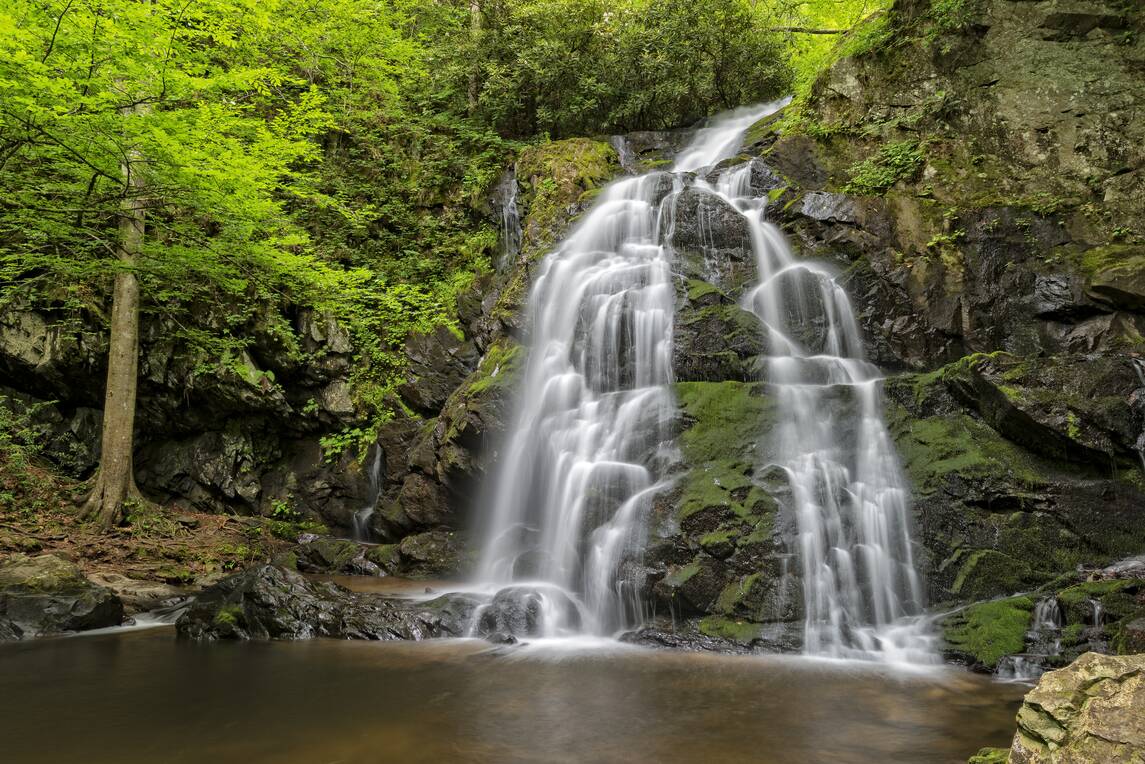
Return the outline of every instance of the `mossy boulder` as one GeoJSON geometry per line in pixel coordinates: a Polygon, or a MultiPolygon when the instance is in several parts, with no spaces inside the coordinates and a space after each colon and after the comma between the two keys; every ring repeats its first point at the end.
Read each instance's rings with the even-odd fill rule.
{"type": "Polygon", "coordinates": [[[15,554],[0,560],[0,639],[25,639],[54,634],[119,625],[124,618],[124,607],[119,597],[109,589],[90,582],[76,565],[54,555],[30,556],[15,554]]]}
{"type": "Polygon", "coordinates": [[[673,368],[676,378],[681,381],[749,381],[758,376],[759,357],[765,350],[765,328],[755,315],[742,309],[709,282],[690,280],[681,284],[674,324],[673,349],[673,368]]]}
{"type": "MultiPolygon", "coordinates": [[[[981,359],[968,359],[932,373],[899,376],[887,382],[887,422],[912,485],[919,540],[927,553],[921,558],[932,602],[965,602],[1034,589],[1076,569],[1079,564],[1102,564],[1145,549],[1145,519],[1137,509],[1145,500],[1131,472],[1108,476],[1108,466],[1067,458],[1075,452],[1043,446],[1027,449],[1028,435],[1006,437],[1011,430],[1004,417],[979,414],[978,405],[991,412],[987,403],[965,403],[966,375],[983,366],[981,359]]],[[[1068,401],[1069,390],[1086,386],[1084,364],[1048,361],[1047,379],[1076,375],[1063,385],[1063,399],[1068,401]]],[[[1041,362],[1031,362],[1019,371],[1031,390],[1041,362]]],[[[1001,386],[1018,379],[1013,368],[995,372],[1001,386]]],[[[1104,405],[1093,395],[1081,395],[1086,410],[1101,410],[1104,405]]],[[[1103,432],[1100,415],[1094,413],[1086,424],[1095,432],[1103,432]]],[[[1046,390],[1045,407],[1060,406],[1046,390]]]]}
{"type": "Polygon", "coordinates": [[[1035,688],[1027,694],[1017,714],[1017,725],[1008,760],[1012,764],[1049,764],[1053,762],[1075,762],[1079,764],[1104,764],[1108,762],[1145,762],[1145,714],[1140,713],[1145,704],[1145,656],[1104,656],[1088,652],[1068,667],[1044,674],[1035,688]]]}
{"type": "Polygon", "coordinates": [[[518,205],[525,210],[522,222],[522,237],[520,251],[507,280],[490,311],[491,317],[513,333],[522,331],[523,307],[536,268],[541,260],[558,242],[567,231],[573,220],[591,204],[596,192],[620,171],[615,150],[609,143],[585,138],[574,138],[535,145],[524,149],[518,158],[516,170],[521,190],[518,205]]]}
{"type": "MultiPolygon", "coordinates": [[[[752,632],[756,637],[740,643],[756,642],[789,649],[794,645],[791,629],[762,628],[761,624],[792,624],[802,618],[796,568],[784,542],[788,529],[781,518],[780,501],[786,494],[787,483],[779,469],[759,471],[765,462],[765,435],[774,416],[774,402],[764,394],[763,384],[732,381],[714,382],[681,382],[674,386],[680,407],[680,433],[678,439],[682,456],[673,488],[654,502],[646,561],[652,566],[648,578],[653,598],[679,616],[714,617],[720,623],[747,623],[739,636],[752,632]]],[[[727,633],[716,634],[711,628],[698,632],[707,637],[731,638],[727,633]]]]}
{"type": "Polygon", "coordinates": [[[1023,596],[974,604],[949,616],[943,620],[943,635],[948,655],[964,660],[974,665],[993,670],[1004,656],[1022,652],[1025,646],[1025,637],[1035,602],[1029,597],[1023,596]]]}

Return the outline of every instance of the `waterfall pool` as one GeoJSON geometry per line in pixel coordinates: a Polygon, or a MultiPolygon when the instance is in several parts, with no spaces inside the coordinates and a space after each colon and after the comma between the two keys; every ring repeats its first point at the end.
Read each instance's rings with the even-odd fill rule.
{"type": "Polygon", "coordinates": [[[781,656],[726,656],[641,649],[496,648],[475,639],[415,643],[315,641],[291,643],[195,644],[176,640],[170,627],[0,645],[0,731],[4,760],[24,764],[83,762],[87,764],[179,763],[374,764],[378,762],[756,762],[775,763],[963,762],[982,745],[1008,745],[1023,686],[1001,683],[950,667],[899,673],[876,664],[781,656]]]}

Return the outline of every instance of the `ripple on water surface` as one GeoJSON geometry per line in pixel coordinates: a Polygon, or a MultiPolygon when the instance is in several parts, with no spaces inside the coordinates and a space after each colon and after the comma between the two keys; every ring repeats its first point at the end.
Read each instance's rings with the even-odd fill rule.
{"type": "Polygon", "coordinates": [[[950,762],[963,761],[981,745],[1007,745],[1022,689],[951,669],[911,675],[869,665],[788,657],[729,657],[581,644],[544,643],[522,648],[492,648],[484,642],[465,640],[422,643],[314,642],[198,645],[176,641],[169,628],[0,646],[0,729],[5,761],[110,763],[261,762],[320,764],[399,761],[694,762],[950,762]]]}

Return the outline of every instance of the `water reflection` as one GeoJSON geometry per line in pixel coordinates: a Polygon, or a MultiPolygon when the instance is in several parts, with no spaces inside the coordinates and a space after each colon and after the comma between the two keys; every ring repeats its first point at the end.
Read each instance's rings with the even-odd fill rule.
{"type": "Polygon", "coordinates": [[[893,673],[873,666],[787,657],[731,657],[566,645],[491,649],[485,642],[383,643],[316,641],[300,643],[200,645],[176,642],[168,629],[0,646],[0,733],[7,762],[248,762],[319,763],[454,761],[567,762],[695,761],[816,762],[962,762],[981,745],[1006,745],[1022,688],[953,670],[916,674],[893,673]]]}

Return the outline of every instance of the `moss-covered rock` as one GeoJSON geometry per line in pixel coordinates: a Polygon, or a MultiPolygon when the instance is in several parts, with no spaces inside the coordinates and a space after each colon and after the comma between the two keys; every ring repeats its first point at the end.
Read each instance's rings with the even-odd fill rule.
{"type": "Polygon", "coordinates": [[[1022,596],[971,605],[947,617],[942,624],[947,653],[967,660],[976,665],[992,670],[1003,656],[1022,652],[1025,646],[1025,636],[1035,602],[1029,597],[1022,596]]]}
{"type": "Polygon", "coordinates": [[[1096,764],[1145,761],[1145,716],[1141,712],[1145,699],[1145,656],[1103,656],[1088,652],[1068,667],[1043,675],[1037,686],[1026,696],[1017,716],[1017,728],[1007,760],[1013,764],[1049,764],[1053,762],[1075,762],[1079,764],[1096,764]]]}
{"type": "Polygon", "coordinates": [[[53,555],[30,556],[14,554],[0,560],[0,639],[27,639],[47,635],[119,625],[124,615],[123,603],[110,589],[91,583],[74,564],[53,555]]]}
{"type": "Polygon", "coordinates": [[[522,236],[520,252],[507,280],[490,312],[493,319],[515,332],[520,332],[524,303],[537,265],[568,229],[573,219],[591,204],[595,193],[620,170],[615,150],[609,143],[585,138],[574,138],[531,146],[522,151],[517,163],[517,177],[522,187],[518,204],[526,210],[522,223],[522,236]]]}
{"type": "MultiPolygon", "coordinates": [[[[992,411],[985,402],[966,407],[967,374],[988,373],[1002,389],[1010,382],[1035,392],[1034,379],[1049,379],[1063,388],[1061,399],[1068,403],[1070,390],[1084,389],[1102,374],[1087,374],[1085,364],[1035,360],[1012,368],[999,358],[974,357],[929,374],[904,375],[887,381],[887,422],[913,487],[919,540],[927,552],[922,561],[932,602],[964,602],[1035,589],[1075,570],[1080,563],[1100,564],[1133,554],[1145,546],[1145,518],[1135,508],[1144,500],[1131,471],[1114,478],[1093,462],[1078,463],[1067,458],[1072,452],[1043,444],[1030,451],[1028,434],[1015,435],[1019,443],[1007,437],[1013,426],[996,415],[997,429],[976,408],[992,411]]],[[[1028,405],[991,386],[1007,402],[988,405],[1023,406],[1047,423],[1055,420],[1033,408],[1036,396],[1031,391],[1028,405]]],[[[1075,405],[1087,412],[1104,410],[1099,397],[1082,393],[1075,405]]],[[[1100,414],[1087,414],[1087,428],[1104,433],[1100,414]]],[[[1047,382],[1046,409],[1067,405],[1054,400],[1047,382]]],[[[1069,419],[1063,415],[1061,439],[1070,439],[1069,419]]]]}

